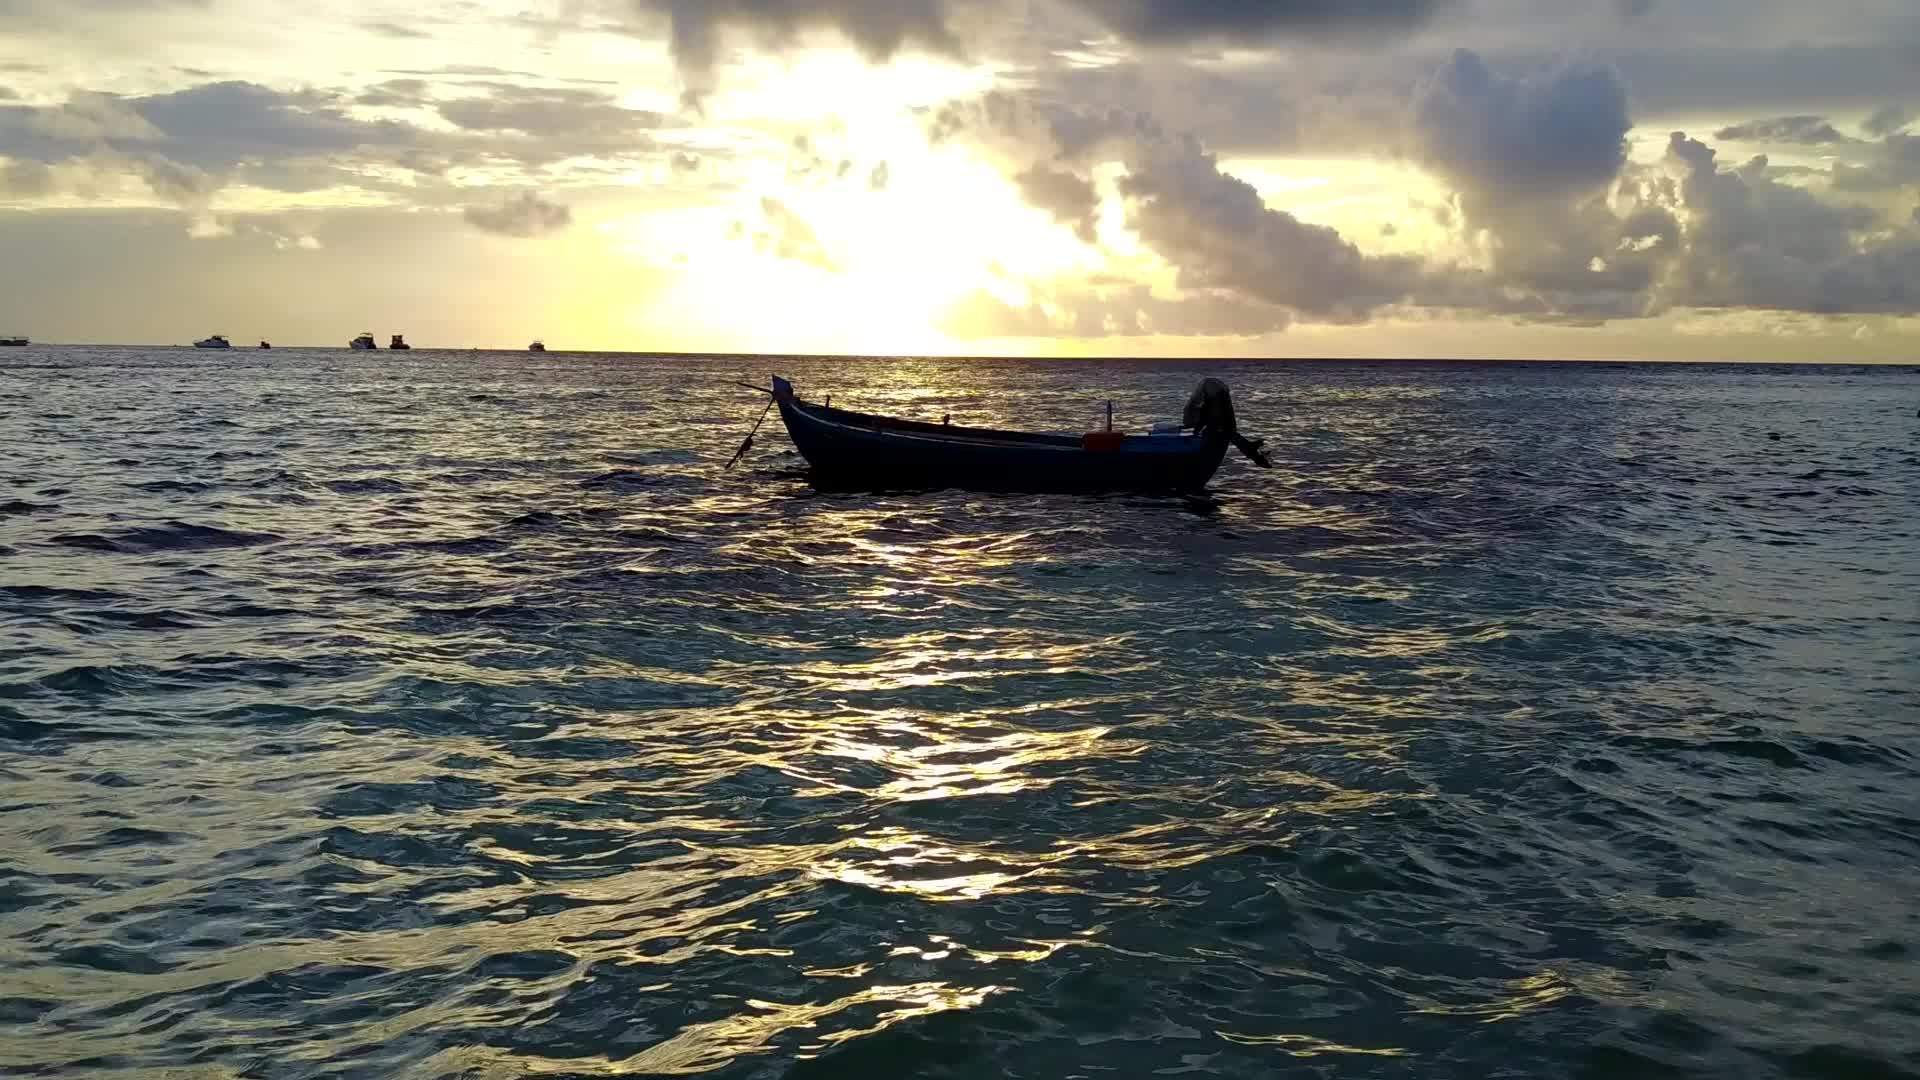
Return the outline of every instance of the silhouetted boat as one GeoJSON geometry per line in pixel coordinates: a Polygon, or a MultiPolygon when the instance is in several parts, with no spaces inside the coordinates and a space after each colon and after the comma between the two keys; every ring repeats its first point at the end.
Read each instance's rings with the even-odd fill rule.
{"type": "Polygon", "coordinates": [[[30,345],[30,340],[24,336],[17,336],[15,337],[0,337],[0,347],[23,347],[30,345]]]}
{"type": "Polygon", "coordinates": [[[270,350],[272,347],[269,342],[262,340],[257,347],[262,350],[270,350]]]}
{"type": "Polygon", "coordinates": [[[1225,384],[1206,379],[1189,402],[1182,428],[1146,435],[1127,435],[1110,430],[1080,436],[1024,433],[912,421],[854,412],[799,400],[788,381],[775,377],[772,392],[793,442],[808,462],[816,486],[842,489],[957,488],[994,491],[1195,490],[1203,488],[1217,471],[1229,445],[1236,445],[1262,468],[1269,465],[1257,442],[1240,437],[1225,384]]]}
{"type": "Polygon", "coordinates": [[[193,343],[196,349],[218,349],[222,350],[231,348],[230,342],[222,335],[216,334],[193,343]]]}
{"type": "Polygon", "coordinates": [[[389,350],[410,350],[412,347],[404,341],[403,335],[399,334],[393,334],[388,347],[389,350]]]}
{"type": "Polygon", "coordinates": [[[548,350],[542,341],[536,340],[529,345],[528,350],[531,352],[544,352],[548,350]]]}
{"type": "Polygon", "coordinates": [[[357,351],[378,350],[376,340],[370,332],[364,332],[350,342],[350,348],[357,351]]]}

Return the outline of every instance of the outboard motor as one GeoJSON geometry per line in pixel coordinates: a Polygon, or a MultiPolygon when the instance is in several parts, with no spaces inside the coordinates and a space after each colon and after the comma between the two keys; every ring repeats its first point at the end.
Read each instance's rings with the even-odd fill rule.
{"type": "Polygon", "coordinates": [[[1225,383],[1218,379],[1210,377],[1202,380],[1189,399],[1183,414],[1183,426],[1194,429],[1203,434],[1218,433],[1223,435],[1250,460],[1261,468],[1272,468],[1271,460],[1262,448],[1264,440],[1251,440],[1240,435],[1230,393],[1225,383]]]}

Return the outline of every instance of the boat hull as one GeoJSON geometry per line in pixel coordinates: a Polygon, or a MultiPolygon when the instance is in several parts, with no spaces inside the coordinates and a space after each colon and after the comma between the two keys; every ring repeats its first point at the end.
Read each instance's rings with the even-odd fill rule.
{"type": "Polygon", "coordinates": [[[958,489],[1013,492],[1196,491],[1204,488],[1221,465],[1227,445],[1226,438],[1183,434],[1124,437],[1111,450],[1089,450],[1075,437],[1017,433],[912,422],[829,408],[799,400],[784,380],[775,379],[776,402],[793,443],[809,464],[814,486],[829,490],[958,489]]]}

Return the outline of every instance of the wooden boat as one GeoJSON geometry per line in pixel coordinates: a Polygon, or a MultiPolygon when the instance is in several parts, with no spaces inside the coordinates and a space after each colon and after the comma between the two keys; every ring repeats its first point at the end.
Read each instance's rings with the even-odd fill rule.
{"type": "Polygon", "coordinates": [[[816,487],[853,490],[953,488],[1027,492],[1120,490],[1149,491],[1195,491],[1203,488],[1219,468],[1229,445],[1238,445],[1257,465],[1268,466],[1258,443],[1239,437],[1225,385],[1207,379],[1188,404],[1186,423],[1179,431],[1132,436],[1108,430],[1080,436],[1024,433],[921,422],[865,414],[799,400],[788,380],[774,377],[772,394],[793,442],[810,466],[816,487]]]}

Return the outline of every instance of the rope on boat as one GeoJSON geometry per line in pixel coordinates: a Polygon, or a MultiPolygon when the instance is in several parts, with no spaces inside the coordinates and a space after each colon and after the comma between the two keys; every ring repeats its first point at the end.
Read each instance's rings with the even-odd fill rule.
{"type": "Polygon", "coordinates": [[[728,472],[737,465],[752,448],[754,439],[776,402],[775,400],[769,400],[768,404],[762,414],[723,471],[728,472]]]}

